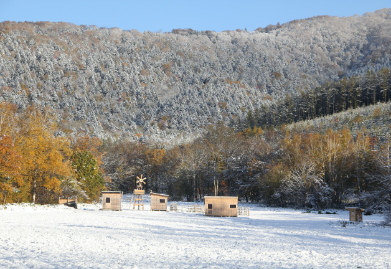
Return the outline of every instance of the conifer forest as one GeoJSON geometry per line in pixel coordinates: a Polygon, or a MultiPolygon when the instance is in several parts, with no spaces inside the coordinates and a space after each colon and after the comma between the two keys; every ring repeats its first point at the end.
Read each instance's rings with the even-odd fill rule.
{"type": "Polygon", "coordinates": [[[239,29],[220,32],[174,29],[170,32],[142,32],[67,23],[37,22],[0,22],[0,203],[32,202],[42,204],[55,203],[59,196],[77,196],[80,201],[89,202],[98,201],[102,190],[120,190],[127,194],[136,187],[136,176],[147,176],[146,190],[169,194],[172,200],[197,201],[208,195],[234,195],[243,200],[276,206],[321,209],[361,204],[369,211],[384,211],[391,203],[391,9],[384,9],[350,17],[321,16],[296,20],[250,31],[239,29]]]}

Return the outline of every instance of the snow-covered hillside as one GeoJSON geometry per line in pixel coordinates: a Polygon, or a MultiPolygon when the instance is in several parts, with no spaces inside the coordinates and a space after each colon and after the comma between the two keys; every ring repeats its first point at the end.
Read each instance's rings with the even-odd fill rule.
{"type": "Polygon", "coordinates": [[[0,210],[0,268],[391,268],[391,228],[379,225],[383,219],[381,215],[364,216],[364,222],[359,224],[345,224],[348,217],[347,211],[338,211],[336,215],[311,213],[286,209],[261,207],[247,204],[251,209],[251,216],[232,218],[211,218],[199,213],[173,212],[152,212],[147,205],[144,211],[129,210],[129,203],[124,199],[122,212],[99,211],[99,205],[79,205],[79,209],[56,206],[7,205],[6,210],[0,210]]]}
{"type": "Polygon", "coordinates": [[[59,125],[65,134],[76,132],[92,133],[102,138],[107,137],[116,138],[123,137],[133,140],[172,141],[178,139],[178,135],[188,135],[201,132],[204,126],[221,122],[228,124],[231,120],[245,117],[248,110],[271,105],[288,95],[299,95],[328,81],[337,79],[345,75],[361,74],[370,69],[378,70],[382,67],[390,67],[391,50],[389,33],[391,28],[391,10],[386,8],[362,16],[342,17],[322,16],[292,21],[275,27],[268,27],[251,32],[241,30],[217,32],[210,31],[174,30],[170,33],[128,31],[117,28],[107,29],[94,26],[79,26],[67,23],[36,22],[36,23],[0,22],[0,100],[17,104],[21,110],[32,104],[51,107],[56,113],[59,125]]]}

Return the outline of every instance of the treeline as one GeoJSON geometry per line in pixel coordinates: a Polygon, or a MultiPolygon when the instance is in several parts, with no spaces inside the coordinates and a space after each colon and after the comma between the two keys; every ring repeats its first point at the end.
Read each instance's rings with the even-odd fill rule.
{"type": "Polygon", "coordinates": [[[391,202],[391,180],[390,139],[380,139],[370,135],[363,129],[354,136],[347,130],[306,133],[302,130],[290,131],[286,129],[262,129],[258,127],[249,128],[241,132],[220,124],[208,128],[203,135],[189,143],[173,147],[165,144],[148,144],[123,140],[112,141],[99,139],[87,136],[62,137],[55,123],[56,119],[50,110],[30,107],[23,112],[18,111],[13,104],[0,103],[0,130],[1,134],[0,147],[0,197],[3,203],[21,202],[56,203],[59,196],[77,196],[84,202],[98,201],[101,191],[108,189],[132,192],[135,187],[136,176],[142,174],[147,177],[146,190],[170,194],[171,199],[193,201],[200,200],[207,195],[238,195],[240,199],[272,205],[283,206],[317,208],[340,207],[347,204],[360,204],[368,209],[381,209],[391,202]]]}
{"type": "Polygon", "coordinates": [[[71,138],[57,136],[56,116],[49,110],[31,106],[22,112],[17,110],[16,105],[5,103],[0,103],[0,198],[3,203],[23,202],[44,203],[56,203],[59,196],[78,196],[81,201],[88,201],[99,200],[100,192],[106,189],[105,185],[106,181],[99,167],[101,160],[101,155],[98,150],[101,143],[98,139],[87,136],[78,136],[71,138]]]}
{"type": "Polygon", "coordinates": [[[329,115],[381,102],[387,102],[391,100],[391,73],[389,68],[383,68],[376,72],[372,70],[367,71],[365,75],[354,75],[350,77],[344,77],[337,81],[328,82],[312,90],[294,95],[289,95],[285,98],[280,100],[269,106],[263,106],[259,109],[253,111],[249,110],[245,120],[239,119],[230,124],[240,130],[257,126],[267,127],[274,126],[312,119],[329,115]]]}
{"type": "Polygon", "coordinates": [[[198,200],[207,195],[237,195],[242,199],[264,203],[269,205],[318,208],[340,207],[346,204],[359,203],[368,208],[384,208],[390,201],[391,187],[389,142],[381,144],[377,138],[367,135],[364,130],[354,137],[347,129],[336,132],[330,130],[326,133],[314,133],[310,134],[268,130],[264,132],[261,128],[255,127],[239,133],[228,127],[218,125],[209,129],[206,134],[191,143],[166,150],[128,142],[119,142],[106,145],[106,153],[104,159],[104,168],[113,181],[109,185],[116,189],[131,191],[135,186],[135,175],[141,173],[147,176],[147,190],[168,193],[174,199],[198,200]]]}

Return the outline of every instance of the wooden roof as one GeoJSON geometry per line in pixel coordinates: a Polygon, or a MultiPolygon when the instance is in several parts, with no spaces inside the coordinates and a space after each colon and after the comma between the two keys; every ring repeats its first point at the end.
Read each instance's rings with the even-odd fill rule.
{"type": "MultiPolygon", "coordinates": [[[[345,207],[346,210],[357,210],[360,208],[356,207],[345,207]]],[[[359,209],[363,212],[366,210],[361,208],[359,209]]]]}
{"type": "Polygon", "coordinates": [[[159,196],[168,198],[169,196],[170,195],[155,193],[151,192],[150,195],[151,196],[159,196]]]}
{"type": "Polygon", "coordinates": [[[238,199],[238,197],[236,196],[204,196],[204,198],[212,198],[227,199],[236,199],[234,198],[238,199]]]}

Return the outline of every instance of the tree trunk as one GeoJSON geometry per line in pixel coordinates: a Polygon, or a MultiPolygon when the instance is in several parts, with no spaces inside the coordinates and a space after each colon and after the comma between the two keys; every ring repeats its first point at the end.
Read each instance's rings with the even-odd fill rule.
{"type": "Polygon", "coordinates": [[[194,172],[193,177],[193,203],[196,199],[196,182],[195,178],[196,176],[194,172]]]}
{"type": "Polygon", "coordinates": [[[36,182],[34,179],[33,188],[33,192],[32,201],[35,205],[36,197],[36,182]]]}

